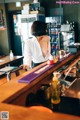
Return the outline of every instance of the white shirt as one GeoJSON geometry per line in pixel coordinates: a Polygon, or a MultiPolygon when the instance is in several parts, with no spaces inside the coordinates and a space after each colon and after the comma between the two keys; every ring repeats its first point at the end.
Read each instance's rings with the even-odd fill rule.
{"type": "Polygon", "coordinates": [[[43,56],[41,48],[39,43],[36,38],[37,37],[33,37],[33,38],[26,40],[24,47],[23,55],[24,57],[23,62],[26,66],[27,65],[31,67],[31,62],[33,61],[35,63],[39,63],[44,62],[48,60],[50,55],[50,42],[49,45],[49,51],[48,51],[46,56],[45,57],[43,56]]]}

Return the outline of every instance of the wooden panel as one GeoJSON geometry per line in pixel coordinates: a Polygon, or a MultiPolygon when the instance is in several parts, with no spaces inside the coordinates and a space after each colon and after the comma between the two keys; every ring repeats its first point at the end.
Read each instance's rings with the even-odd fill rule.
{"type": "Polygon", "coordinates": [[[46,83],[44,84],[49,83],[50,83],[52,78],[52,75],[48,75],[50,76],[45,77],[43,80],[36,84],[28,90],[27,91],[23,91],[25,92],[21,94],[11,101],[9,103],[17,105],[24,106],[26,105],[27,97],[28,95],[32,93],[35,94],[37,91],[42,85],[42,84],[46,83]]]}

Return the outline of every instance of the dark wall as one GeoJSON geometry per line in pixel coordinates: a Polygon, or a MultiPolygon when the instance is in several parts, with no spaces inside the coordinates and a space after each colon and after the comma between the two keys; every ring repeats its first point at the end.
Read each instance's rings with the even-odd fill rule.
{"type": "MultiPolygon", "coordinates": [[[[56,4],[56,1],[58,0],[37,0],[41,3],[41,7],[42,5],[45,9],[45,16],[49,16],[50,7],[51,8],[56,8],[63,7],[63,18],[65,23],[66,21],[67,20],[70,22],[74,21],[75,23],[75,29],[76,41],[80,41],[80,4],[78,5],[62,5],[56,4]]],[[[7,29],[3,31],[0,31],[0,49],[1,53],[5,53],[8,54],[9,52],[9,43],[8,42],[9,38],[8,27],[7,26],[8,26],[7,24],[6,26],[7,29]],[[4,43],[5,41],[5,45],[4,43]]],[[[23,5],[27,3],[26,2],[22,2],[22,7],[18,8],[15,6],[15,2],[14,4],[12,3],[13,4],[9,3],[8,6],[8,11],[21,10],[22,10],[23,5]]],[[[2,10],[7,11],[4,7],[2,7],[1,8],[2,4],[0,4],[0,9],[4,9],[2,10]]],[[[7,19],[6,21],[6,24],[8,23],[7,19]]],[[[2,0],[0,0],[0,1],[4,1],[2,0]]],[[[4,18],[6,19],[6,17],[4,18]]]]}
{"type": "Polygon", "coordinates": [[[54,8],[63,7],[63,19],[64,23],[68,20],[70,22],[74,22],[75,24],[75,36],[76,42],[79,42],[80,41],[79,37],[80,39],[80,4],[72,4],[74,5],[68,4],[69,5],[66,4],[62,5],[56,4],[56,1],[58,0],[39,0],[41,4],[45,9],[45,16],[49,16],[49,12],[50,8],[54,8]]]}
{"type": "MultiPolygon", "coordinates": [[[[73,22],[74,20],[75,26],[75,34],[76,42],[79,41],[80,41],[79,39],[80,37],[79,32],[80,34],[80,4],[76,5],[75,4],[71,5],[72,4],[68,5],[65,5],[67,4],[63,5],[57,4],[56,3],[57,0],[37,0],[40,2],[41,6],[43,6],[45,9],[45,16],[50,16],[50,9],[53,8],[58,8],[63,7],[63,20],[65,23],[68,19],[69,22],[73,22]]],[[[10,7],[8,4],[10,10],[11,9],[13,8],[10,3],[10,7]]]]}
{"type": "Polygon", "coordinates": [[[61,6],[58,4],[56,4],[56,0],[37,0],[40,2],[41,6],[43,6],[45,9],[45,16],[49,16],[49,12],[50,8],[56,8],[61,6]]]}
{"type": "MultiPolygon", "coordinates": [[[[50,16],[50,9],[53,8],[58,8],[62,7],[63,9],[63,18],[64,24],[68,19],[69,22],[73,22],[74,20],[75,26],[75,36],[76,42],[80,41],[79,39],[80,37],[79,32],[80,34],[80,4],[76,5],[77,4],[70,5],[72,4],[68,5],[64,4],[65,5],[56,4],[56,1],[60,1],[58,0],[37,0],[40,2],[41,6],[45,8],[45,16],[50,16]]],[[[9,7],[11,10],[13,7],[12,8],[11,3],[9,7]]],[[[15,7],[13,8],[15,9],[15,7]]]]}
{"type": "Polygon", "coordinates": [[[80,16],[79,13],[80,5],[74,5],[76,4],[72,5],[63,5],[64,15],[64,19],[65,23],[68,19],[69,22],[74,22],[75,28],[74,26],[75,32],[75,41],[78,42],[80,41],[79,38],[80,37],[79,33],[80,29],[79,24],[80,26],[80,19],[79,21],[80,16]]]}

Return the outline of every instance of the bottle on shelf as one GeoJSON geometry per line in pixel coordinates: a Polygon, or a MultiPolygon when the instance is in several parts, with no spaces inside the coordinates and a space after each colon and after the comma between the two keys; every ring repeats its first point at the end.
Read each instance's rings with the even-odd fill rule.
{"type": "Polygon", "coordinates": [[[52,79],[51,88],[51,103],[54,104],[59,104],[60,102],[60,82],[58,78],[58,76],[61,75],[57,72],[54,72],[53,75],[54,75],[52,79]]]}
{"type": "Polygon", "coordinates": [[[14,56],[12,50],[10,50],[10,60],[13,60],[14,58],[14,56]]]}
{"type": "Polygon", "coordinates": [[[62,50],[59,50],[59,58],[60,60],[63,56],[62,55],[62,50]]]}

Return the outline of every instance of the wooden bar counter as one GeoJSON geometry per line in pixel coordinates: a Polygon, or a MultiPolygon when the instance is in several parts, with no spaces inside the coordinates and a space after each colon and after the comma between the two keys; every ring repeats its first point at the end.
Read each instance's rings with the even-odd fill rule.
{"type": "Polygon", "coordinates": [[[36,67],[31,70],[26,72],[18,77],[15,78],[15,79],[8,82],[3,85],[0,86],[0,102],[2,102],[14,104],[25,106],[26,99],[27,95],[33,92],[36,92],[41,86],[43,84],[47,82],[49,83],[49,82],[52,78],[52,73],[56,70],[63,66],[65,64],[71,63],[69,62],[72,61],[73,63],[73,59],[77,59],[75,58],[79,57],[80,53],[79,51],[78,53],[74,55],[70,55],[70,56],[64,59],[64,60],[57,63],[50,69],[49,69],[40,76],[35,79],[35,80],[28,84],[26,83],[19,83],[18,80],[26,75],[27,75],[33,72],[34,71],[35,71],[40,68],[44,65],[46,65],[46,63],[44,63],[36,67]]]}
{"type": "MultiPolygon", "coordinates": [[[[21,111],[21,114],[23,114],[23,111],[26,111],[27,110],[27,108],[19,107],[19,106],[25,106],[26,103],[27,97],[31,93],[35,93],[42,86],[42,84],[49,83],[51,81],[52,78],[52,74],[55,71],[59,69],[66,64],[69,64],[70,62],[74,62],[75,59],[80,59],[79,55],[80,55],[80,51],[77,54],[74,55],[70,55],[67,58],[64,58],[64,60],[62,60],[52,66],[51,68],[47,69],[48,70],[43,73],[43,74],[41,74],[41,76],[39,76],[38,77],[34,79],[35,80],[29,83],[20,83],[18,82],[19,79],[23,78],[24,76],[29,75],[31,73],[38,70],[39,68],[42,68],[44,65],[46,65],[46,62],[32,69],[33,70],[27,71],[18,77],[17,77],[16,78],[0,86],[0,110],[8,110],[9,111],[10,110],[11,111],[11,107],[15,112],[14,112],[14,114],[18,114],[16,113],[17,110],[18,109],[20,108],[21,111]],[[18,105],[18,106],[14,107],[15,105],[18,105]],[[5,107],[1,107],[1,106],[5,106],[5,107]],[[9,105],[12,104],[12,105],[9,105]],[[6,106],[8,106],[6,107],[6,106]],[[18,108],[19,107],[19,108],[18,108]],[[14,110],[15,109],[15,110],[14,110]],[[21,110],[22,109],[22,110],[21,110]],[[23,109],[24,109],[24,110],[23,109]],[[16,111],[15,111],[16,110],[16,111]]],[[[53,119],[51,119],[51,116],[50,119],[41,119],[41,120],[53,120],[54,119],[54,114],[57,116],[57,115],[62,116],[61,119],[63,118],[64,119],[66,118],[67,119],[67,117],[70,119],[68,116],[66,117],[66,115],[61,115],[61,114],[54,113],[53,115],[51,115],[53,117],[53,119]],[[63,117],[64,116],[64,117],[63,117]]],[[[29,119],[27,118],[28,120],[34,120],[35,117],[33,119],[31,118],[31,119],[29,119]]],[[[24,115],[23,116],[26,116],[26,112],[24,112],[24,115]]],[[[73,120],[75,117],[72,117],[73,120]]],[[[19,120],[16,118],[15,120],[19,120]]],[[[78,119],[78,117],[76,119],[78,119]]],[[[56,120],[57,118],[55,119],[56,120]]],[[[31,113],[30,113],[31,114],[31,113]]],[[[33,113],[32,113],[33,114],[33,113]]],[[[17,116],[17,115],[16,115],[17,116]]],[[[35,115],[36,116],[36,115],[35,115]]],[[[20,116],[21,117],[21,116],[20,116]]],[[[25,117],[24,117],[25,118],[25,117]]],[[[11,120],[12,120],[12,119],[11,120]]],[[[25,119],[24,119],[25,120],[25,119]]]]}

